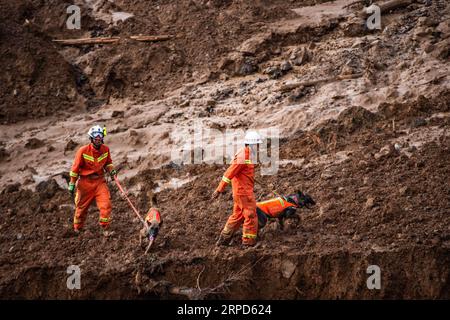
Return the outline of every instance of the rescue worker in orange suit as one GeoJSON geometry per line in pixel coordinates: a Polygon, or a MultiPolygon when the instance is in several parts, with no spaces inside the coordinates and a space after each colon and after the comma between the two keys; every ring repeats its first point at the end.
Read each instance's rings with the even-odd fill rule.
{"type": "Polygon", "coordinates": [[[91,143],[80,148],[77,152],[70,173],[70,181],[68,189],[72,196],[75,192],[75,206],[76,206],[73,223],[74,230],[77,234],[83,229],[89,207],[93,200],[96,200],[97,206],[100,212],[99,223],[105,236],[112,234],[107,230],[110,224],[112,207],[110,200],[110,194],[105,180],[104,173],[108,172],[113,178],[117,173],[113,165],[109,148],[104,143],[104,137],[107,131],[101,127],[97,125],[89,129],[88,135],[91,143]]]}
{"type": "Polygon", "coordinates": [[[256,203],[254,193],[254,160],[255,162],[258,149],[258,144],[262,143],[261,138],[257,132],[253,131],[248,131],[244,140],[245,147],[237,153],[223,176],[219,185],[213,194],[214,199],[224,192],[226,188],[231,182],[232,186],[234,205],[232,214],[228,219],[220,235],[217,245],[228,245],[234,233],[243,223],[242,244],[245,246],[251,246],[255,245],[257,241],[258,223],[256,212],[256,203]]]}

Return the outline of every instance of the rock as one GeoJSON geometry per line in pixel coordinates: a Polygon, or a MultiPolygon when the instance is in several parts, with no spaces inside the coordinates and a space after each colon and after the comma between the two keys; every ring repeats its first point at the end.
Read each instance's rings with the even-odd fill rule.
{"type": "Polygon", "coordinates": [[[67,151],[71,151],[75,149],[78,145],[78,143],[74,142],[71,138],[67,143],[64,149],[64,155],[67,151]]]}
{"type": "Polygon", "coordinates": [[[215,92],[211,94],[211,97],[217,101],[223,100],[229,97],[235,91],[231,88],[223,88],[225,89],[215,91],[215,92]]]}
{"type": "Polygon", "coordinates": [[[377,160],[381,159],[381,158],[386,156],[389,155],[391,151],[390,152],[390,147],[388,146],[383,146],[385,147],[381,148],[379,152],[374,155],[374,158],[377,160]]]}
{"type": "Polygon", "coordinates": [[[292,70],[292,66],[290,62],[289,61],[285,61],[281,64],[280,69],[283,73],[289,72],[288,71],[292,70]]]}
{"type": "Polygon", "coordinates": [[[10,247],[11,248],[7,251],[10,253],[14,250],[14,246],[10,247]]]}
{"type": "Polygon", "coordinates": [[[354,72],[353,68],[349,65],[344,65],[342,69],[340,74],[345,76],[346,75],[350,75],[354,74],[354,72]]]}
{"type": "Polygon", "coordinates": [[[270,79],[276,79],[282,76],[283,74],[279,66],[271,66],[267,68],[263,71],[263,73],[268,74],[270,79]]]}
{"type": "Polygon", "coordinates": [[[347,22],[343,23],[342,26],[344,31],[344,35],[350,37],[360,36],[364,34],[366,32],[365,28],[366,24],[365,20],[359,17],[353,17],[349,18],[347,22]]]}
{"type": "Polygon", "coordinates": [[[302,98],[306,94],[305,89],[302,85],[301,87],[294,89],[291,93],[289,97],[289,100],[293,102],[297,101],[302,98]]]}
{"type": "Polygon", "coordinates": [[[208,107],[213,107],[217,104],[215,100],[208,100],[207,99],[206,104],[208,107]]]}
{"type": "Polygon", "coordinates": [[[412,124],[412,127],[416,128],[417,127],[425,126],[427,123],[427,121],[423,118],[418,118],[414,119],[414,120],[412,124]]]}
{"type": "Polygon", "coordinates": [[[431,54],[433,57],[441,59],[446,60],[450,57],[450,37],[446,39],[442,41],[441,41],[434,45],[435,49],[434,50],[431,54]]]}
{"type": "Polygon", "coordinates": [[[435,237],[431,239],[431,244],[434,245],[438,245],[440,243],[440,239],[439,237],[435,237]]]}
{"type": "Polygon", "coordinates": [[[3,148],[0,148],[0,161],[9,157],[9,153],[7,152],[5,148],[1,147],[3,148]]]}
{"type": "Polygon", "coordinates": [[[19,240],[23,239],[23,234],[19,233],[16,235],[16,239],[19,240]]]}
{"type": "Polygon", "coordinates": [[[258,70],[256,61],[255,59],[246,57],[241,65],[239,69],[239,74],[242,75],[248,75],[253,73],[257,71],[258,70]]]}
{"type": "Polygon", "coordinates": [[[304,64],[310,60],[310,55],[306,47],[302,47],[300,50],[295,52],[296,53],[291,54],[291,60],[294,65],[299,66],[303,64],[304,64]]]}
{"type": "Polygon", "coordinates": [[[51,145],[48,145],[47,148],[47,152],[50,152],[55,151],[55,147],[51,145]]]}
{"type": "Polygon", "coordinates": [[[44,146],[44,142],[43,141],[36,138],[30,138],[25,145],[25,148],[30,149],[36,149],[44,146]]]}
{"type": "Polygon", "coordinates": [[[42,200],[43,199],[49,199],[53,197],[57,192],[60,188],[58,184],[55,179],[48,179],[50,180],[40,182],[36,187],[36,192],[38,192],[42,200]]]}
{"type": "Polygon", "coordinates": [[[414,39],[416,39],[424,37],[431,33],[429,28],[423,27],[418,27],[414,29],[413,38],[414,39]]]}
{"type": "Polygon", "coordinates": [[[288,260],[286,260],[282,262],[281,267],[281,271],[284,278],[288,279],[292,276],[296,269],[296,265],[292,262],[288,260]]]}
{"type": "Polygon", "coordinates": [[[405,195],[410,193],[411,191],[409,187],[405,186],[399,189],[399,194],[401,195],[405,195]]]}
{"type": "Polygon", "coordinates": [[[117,110],[113,111],[111,117],[114,118],[123,118],[124,116],[124,111],[120,111],[117,110]]]}
{"type": "Polygon", "coordinates": [[[225,58],[220,61],[218,66],[219,70],[225,71],[234,75],[247,75],[255,72],[258,70],[256,57],[248,56],[241,52],[234,52],[230,54],[225,58]]]}
{"type": "Polygon", "coordinates": [[[327,180],[331,179],[333,176],[333,174],[329,171],[325,171],[321,174],[321,178],[327,180]]]}
{"type": "Polygon", "coordinates": [[[299,66],[303,64],[303,60],[301,58],[297,58],[293,60],[292,59],[292,64],[296,66],[299,66]]]}
{"type": "Polygon", "coordinates": [[[365,202],[365,207],[366,209],[370,209],[374,207],[375,205],[375,199],[372,197],[368,197],[366,203],[365,202]]]}
{"type": "Polygon", "coordinates": [[[131,137],[137,137],[138,135],[138,133],[134,130],[130,130],[129,135],[131,137]]]}
{"type": "Polygon", "coordinates": [[[442,22],[436,27],[436,31],[442,34],[441,36],[442,38],[446,38],[450,36],[450,24],[449,20],[446,20],[442,22]]]}
{"type": "Polygon", "coordinates": [[[186,100],[180,103],[179,106],[180,108],[184,108],[189,106],[190,104],[190,100],[186,99],[186,100]]]}
{"type": "Polygon", "coordinates": [[[16,183],[8,185],[7,185],[4,190],[3,193],[11,193],[19,191],[20,185],[20,183],[16,183]]]}
{"type": "Polygon", "coordinates": [[[394,148],[396,151],[400,151],[402,149],[402,145],[398,143],[396,143],[394,144],[394,148]]]}

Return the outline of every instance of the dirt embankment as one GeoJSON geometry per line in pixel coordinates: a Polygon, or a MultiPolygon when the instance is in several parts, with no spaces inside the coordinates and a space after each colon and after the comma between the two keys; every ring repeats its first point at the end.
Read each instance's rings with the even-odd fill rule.
{"type": "Polygon", "coordinates": [[[252,34],[260,30],[261,25],[281,17],[286,18],[294,15],[289,9],[294,3],[287,5],[282,1],[274,1],[270,4],[250,3],[243,1],[179,1],[175,3],[164,1],[149,2],[133,1],[119,1],[112,3],[103,1],[77,2],[81,9],[82,30],[70,30],[66,28],[67,3],[61,0],[50,3],[36,0],[21,0],[0,4],[1,70],[0,103],[2,107],[0,119],[3,123],[12,123],[25,119],[50,116],[56,113],[65,117],[104,105],[111,98],[125,98],[140,101],[164,97],[165,93],[186,83],[209,77],[223,56],[252,34]],[[81,38],[80,37],[117,36],[123,39],[116,45],[94,45],[77,48],[65,48],[52,42],[53,39],[81,38]],[[167,34],[176,37],[170,41],[158,43],[142,43],[130,40],[128,36],[140,34],[167,34]],[[127,12],[132,16],[124,21],[112,19],[117,12],[127,12]]]}

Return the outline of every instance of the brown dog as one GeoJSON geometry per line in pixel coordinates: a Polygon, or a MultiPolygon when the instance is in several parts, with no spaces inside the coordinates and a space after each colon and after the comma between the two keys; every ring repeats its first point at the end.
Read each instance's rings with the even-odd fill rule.
{"type": "Polygon", "coordinates": [[[162,221],[160,211],[155,206],[157,205],[157,201],[156,196],[150,190],[147,194],[150,204],[150,208],[144,220],[145,226],[140,230],[139,239],[140,245],[142,245],[142,240],[147,237],[149,243],[145,251],[145,255],[147,253],[159,232],[162,225],[162,221]]]}

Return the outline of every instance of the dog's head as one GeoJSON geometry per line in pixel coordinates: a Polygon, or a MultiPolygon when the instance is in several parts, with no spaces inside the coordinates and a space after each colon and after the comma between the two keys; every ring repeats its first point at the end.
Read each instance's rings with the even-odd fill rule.
{"type": "Polygon", "coordinates": [[[306,193],[303,193],[302,191],[298,191],[294,194],[292,194],[288,196],[298,207],[303,208],[305,207],[309,209],[313,207],[316,203],[312,198],[311,196],[306,193]]]}

